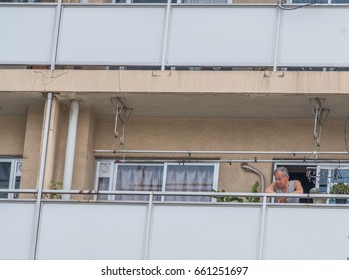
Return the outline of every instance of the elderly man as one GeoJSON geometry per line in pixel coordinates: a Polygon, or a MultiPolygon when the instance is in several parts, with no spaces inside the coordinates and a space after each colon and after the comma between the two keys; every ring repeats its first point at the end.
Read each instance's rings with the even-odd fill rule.
{"type": "MultiPolygon", "coordinates": [[[[265,192],[268,193],[285,193],[302,194],[303,192],[303,188],[299,180],[289,180],[289,174],[287,168],[283,167],[279,167],[274,170],[273,174],[275,178],[275,182],[271,183],[266,189],[265,192]]],[[[299,198],[279,198],[278,197],[277,202],[282,203],[297,203],[299,202],[299,198]]]]}

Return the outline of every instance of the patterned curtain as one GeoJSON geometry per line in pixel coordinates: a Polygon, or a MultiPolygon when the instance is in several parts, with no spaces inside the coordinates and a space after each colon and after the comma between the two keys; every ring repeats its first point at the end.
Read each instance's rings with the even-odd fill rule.
{"type": "MultiPolygon", "coordinates": [[[[163,170],[163,166],[134,165],[119,165],[117,175],[116,190],[129,191],[161,191],[162,186],[163,170]]],[[[115,197],[118,200],[148,200],[148,195],[120,195],[115,197]]],[[[154,199],[159,201],[159,196],[154,199]]]]}
{"type": "MultiPolygon", "coordinates": [[[[167,170],[166,187],[166,191],[172,191],[205,192],[212,190],[213,186],[214,167],[212,166],[177,165],[169,165],[167,170]]],[[[170,201],[211,201],[211,198],[206,196],[166,196],[165,200],[170,201]]]]}

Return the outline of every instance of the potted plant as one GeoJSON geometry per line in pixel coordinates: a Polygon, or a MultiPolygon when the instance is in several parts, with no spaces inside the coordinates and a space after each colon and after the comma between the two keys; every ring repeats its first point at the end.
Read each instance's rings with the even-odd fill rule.
{"type": "MultiPolygon", "coordinates": [[[[243,199],[239,197],[233,196],[214,196],[212,197],[216,199],[216,202],[232,202],[236,201],[239,202],[243,202],[243,199]]],[[[211,190],[214,192],[218,192],[223,193],[226,191],[223,189],[221,191],[211,190]]]]}
{"type": "MultiPolygon", "coordinates": [[[[235,201],[240,202],[244,202],[244,199],[240,197],[234,196],[214,196],[212,197],[216,199],[216,202],[233,202],[235,201]]],[[[251,187],[251,193],[258,193],[259,186],[259,182],[257,180],[251,187]]],[[[260,202],[260,197],[246,197],[247,202],[260,202]]],[[[221,191],[217,191],[213,189],[212,192],[217,192],[224,193],[225,191],[223,188],[221,191]]]]}
{"type": "MultiPolygon", "coordinates": [[[[326,203],[327,198],[323,197],[316,197],[318,198],[313,198],[313,203],[319,204],[323,204],[326,203]]],[[[319,188],[315,188],[315,187],[310,189],[309,194],[326,194],[325,192],[321,192],[319,188]]]]}
{"type": "MultiPolygon", "coordinates": [[[[333,194],[349,194],[349,185],[345,183],[341,182],[340,183],[334,184],[332,188],[330,193],[333,194]]],[[[337,204],[346,204],[347,199],[346,198],[342,199],[337,198],[336,201],[337,204]]]]}

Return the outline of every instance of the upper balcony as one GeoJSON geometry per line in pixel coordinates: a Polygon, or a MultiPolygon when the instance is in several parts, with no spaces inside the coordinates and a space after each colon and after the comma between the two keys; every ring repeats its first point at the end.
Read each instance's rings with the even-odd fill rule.
{"type": "Polygon", "coordinates": [[[290,69],[347,70],[349,66],[347,51],[349,44],[349,24],[347,20],[349,16],[349,7],[345,5],[311,4],[250,4],[192,4],[164,3],[140,4],[136,3],[76,4],[60,3],[38,3],[16,4],[0,3],[0,24],[7,27],[0,30],[0,38],[5,38],[0,47],[0,66],[40,65],[53,69],[69,67],[102,66],[106,69],[132,68],[155,69],[194,69],[227,70],[243,68],[252,69],[290,69]]]}
{"type": "Polygon", "coordinates": [[[42,92],[58,92],[61,102],[75,98],[83,100],[85,104],[92,104],[98,115],[114,115],[109,100],[113,96],[127,94],[128,103],[134,108],[133,117],[177,117],[270,119],[274,118],[313,119],[313,114],[309,105],[309,98],[326,96],[326,107],[332,110],[329,118],[344,118],[347,114],[346,101],[349,90],[347,82],[349,35],[349,6],[337,4],[303,4],[296,1],[292,4],[262,3],[193,3],[186,1],[179,3],[141,3],[139,2],[125,3],[51,3],[0,3],[0,24],[7,27],[0,30],[0,37],[5,39],[0,46],[0,68],[7,69],[17,68],[34,69],[26,75],[10,71],[2,72],[1,97],[1,115],[25,115],[26,106],[43,106],[42,92]],[[127,71],[104,71],[97,72],[69,71],[74,69],[133,70],[178,70],[174,71],[127,71]],[[13,97],[14,92],[21,95],[21,104],[13,97]],[[320,72],[299,74],[303,70],[320,72]],[[50,70],[56,70],[53,75],[50,70]]]}

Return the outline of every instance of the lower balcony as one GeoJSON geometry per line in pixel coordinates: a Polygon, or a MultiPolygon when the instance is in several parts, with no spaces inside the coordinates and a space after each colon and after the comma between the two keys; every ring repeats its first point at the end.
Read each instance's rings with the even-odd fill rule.
{"type": "MultiPolygon", "coordinates": [[[[0,199],[0,208],[2,227],[0,234],[0,259],[80,259],[84,260],[115,259],[135,260],[148,259],[167,260],[171,259],[182,260],[244,259],[295,260],[303,259],[324,260],[346,260],[349,256],[349,204],[317,204],[313,203],[283,204],[272,203],[271,194],[251,193],[224,193],[224,195],[259,198],[259,202],[242,202],[222,203],[212,197],[222,196],[222,193],[154,192],[141,192],[149,198],[145,201],[92,200],[98,194],[117,196],[120,192],[102,191],[43,191],[43,200],[36,190],[12,190],[13,193],[21,193],[20,197],[30,193],[36,196],[32,199],[0,199]],[[172,195],[195,196],[209,195],[211,202],[177,202],[165,200],[155,200],[159,197],[172,195]],[[63,195],[71,195],[71,200],[59,199],[63,195]],[[60,196],[52,194],[60,192],[60,196]],[[45,199],[50,196],[55,199],[45,199]]],[[[297,196],[310,199],[314,195],[303,194],[297,196]]],[[[335,198],[336,195],[315,195],[319,197],[335,198]]],[[[139,192],[121,192],[129,195],[139,195],[139,192]]]]}

